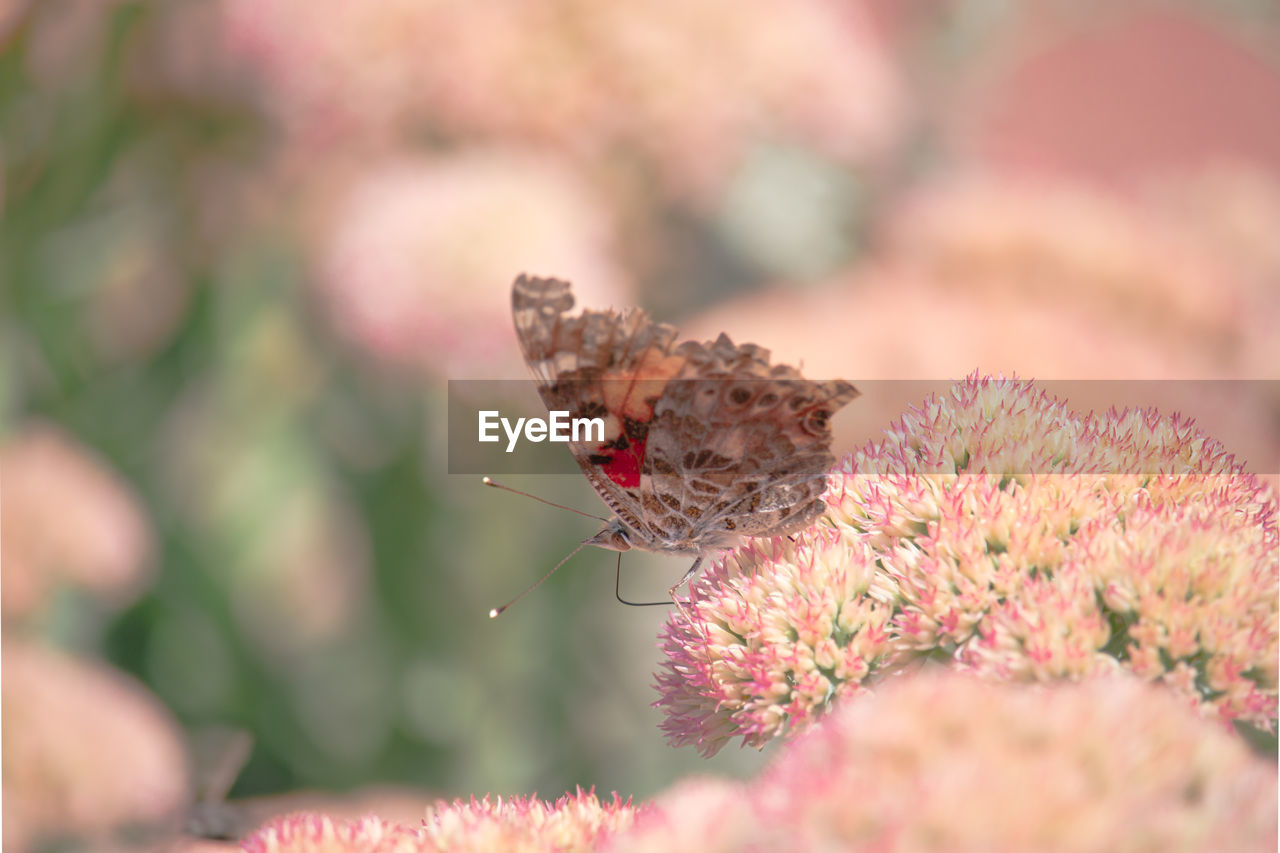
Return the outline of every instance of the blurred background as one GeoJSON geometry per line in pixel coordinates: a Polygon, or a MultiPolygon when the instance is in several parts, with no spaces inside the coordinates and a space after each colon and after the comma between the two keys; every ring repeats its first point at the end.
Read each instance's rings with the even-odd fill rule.
{"type": "MultiPolygon", "coordinates": [[[[235,800],[326,791],[415,823],[429,797],[563,792],[578,785],[644,798],[690,772],[747,775],[763,756],[731,750],[708,762],[663,744],[651,685],[663,608],[628,609],[613,602],[613,554],[586,551],[499,621],[486,616],[595,530],[594,523],[447,473],[445,380],[525,377],[509,315],[509,282],[521,271],[568,278],[588,307],[643,305],[690,336],[756,341],[816,378],[941,381],[979,370],[1046,379],[1151,380],[1134,402],[1122,383],[1095,383],[1081,407],[1152,403],[1191,414],[1244,460],[1275,459],[1280,422],[1280,12],[1272,2],[892,2],[888,0],[648,0],[644,2],[387,0],[318,4],[301,0],[0,0],[0,474],[2,478],[4,847],[39,850],[43,838],[163,820],[229,786],[235,800]]],[[[836,422],[840,451],[871,438],[909,402],[886,391],[859,399],[836,422]]],[[[684,562],[627,554],[622,583],[633,599],[660,598],[684,562]]],[[[594,513],[604,509],[581,477],[511,477],[511,484],[594,513]]]]}

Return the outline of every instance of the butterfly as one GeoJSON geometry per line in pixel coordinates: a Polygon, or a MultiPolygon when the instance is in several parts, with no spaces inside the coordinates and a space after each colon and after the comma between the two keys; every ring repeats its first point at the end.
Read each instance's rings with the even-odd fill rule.
{"type": "Polygon", "coordinates": [[[641,309],[572,312],[575,302],[569,282],[521,275],[513,283],[512,304],[515,332],[542,399],[550,411],[568,411],[571,418],[601,418],[605,434],[568,445],[582,472],[615,516],[583,544],[617,551],[638,550],[696,557],[692,566],[668,592],[674,602],[676,591],[696,574],[704,558],[742,543],[747,538],[786,535],[810,526],[825,510],[826,473],[832,465],[830,417],[860,393],[843,380],[810,381],[789,365],[770,365],[770,351],[753,344],[734,344],[724,333],[711,342],[678,341],[675,327],[654,321],[641,309]]]}

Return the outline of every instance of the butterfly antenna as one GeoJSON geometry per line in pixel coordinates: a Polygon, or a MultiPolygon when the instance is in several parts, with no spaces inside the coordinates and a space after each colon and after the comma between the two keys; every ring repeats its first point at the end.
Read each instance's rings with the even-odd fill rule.
{"type": "Polygon", "coordinates": [[[566,562],[580,551],[587,543],[583,542],[550,569],[547,573],[508,602],[500,607],[494,608],[489,611],[489,617],[492,619],[497,617],[544,582],[566,562]]]}
{"type": "Polygon", "coordinates": [[[486,485],[529,498],[547,505],[572,512],[584,517],[590,518],[608,523],[609,519],[550,501],[540,497],[499,483],[486,476],[481,481],[486,485]]]}

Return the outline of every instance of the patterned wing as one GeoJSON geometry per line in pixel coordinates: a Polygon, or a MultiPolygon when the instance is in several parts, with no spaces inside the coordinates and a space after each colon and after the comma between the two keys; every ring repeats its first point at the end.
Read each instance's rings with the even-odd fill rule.
{"type": "Polygon", "coordinates": [[[668,383],[656,407],[648,438],[641,500],[652,535],[668,540],[686,540],[700,551],[733,545],[744,536],[778,536],[806,527],[825,510],[826,473],[833,463],[829,417],[860,393],[847,381],[807,381],[791,366],[769,364],[769,351],[751,344],[735,345],[723,333],[714,343],[682,342],[674,353],[685,358],[682,373],[668,383]]]}
{"type": "Polygon", "coordinates": [[[685,358],[673,353],[677,332],[672,326],[653,322],[645,312],[636,308],[623,313],[587,310],[569,317],[575,301],[568,281],[520,276],[514,283],[512,293],[513,316],[518,339],[547,409],[569,411],[572,418],[601,418],[605,421],[604,441],[570,442],[568,446],[585,475],[620,520],[633,530],[644,530],[640,495],[641,475],[654,403],[661,396],[668,379],[682,371],[685,358]]]}
{"type": "Polygon", "coordinates": [[[737,544],[744,536],[780,535],[805,527],[826,509],[821,498],[832,459],[828,417],[859,394],[853,386],[843,381],[809,382],[790,366],[769,364],[769,351],[751,344],[735,345],[724,334],[711,343],[675,343],[677,331],[634,308],[622,314],[587,310],[569,317],[574,301],[568,282],[521,276],[513,283],[513,312],[518,339],[548,410],[568,410],[572,418],[602,418],[605,424],[603,441],[569,443],[585,475],[629,532],[631,545],[648,550],[697,553],[737,544]]]}

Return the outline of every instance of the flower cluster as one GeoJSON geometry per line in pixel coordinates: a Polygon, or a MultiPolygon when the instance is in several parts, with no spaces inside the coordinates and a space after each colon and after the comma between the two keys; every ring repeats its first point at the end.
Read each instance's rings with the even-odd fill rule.
{"type": "MultiPolygon", "coordinates": [[[[856,265],[831,280],[832,293],[803,302],[769,304],[768,295],[747,297],[731,308],[718,308],[704,321],[714,334],[729,317],[741,334],[766,334],[775,352],[787,348],[809,355],[814,336],[832,336],[816,357],[834,375],[856,357],[862,376],[948,376],[961,364],[1035,374],[1105,378],[1271,378],[1267,365],[1280,363],[1280,337],[1272,333],[1280,319],[1280,252],[1261,235],[1274,233],[1280,222],[1280,184],[1270,170],[1242,165],[1190,175],[1162,175],[1141,193],[1117,194],[1060,177],[965,169],[924,182],[889,203],[873,264],[856,265]],[[893,326],[878,321],[887,314],[912,317],[913,338],[930,346],[905,346],[893,326]],[[857,317],[830,311],[831,300],[855,300],[857,317]]],[[[1172,410],[1192,404],[1175,395],[1162,405],[1172,410]]],[[[1258,443],[1267,450],[1276,442],[1268,431],[1258,443]]],[[[1233,403],[1221,414],[1229,420],[1242,403],[1233,403]]],[[[1238,441],[1231,445],[1238,454],[1249,450],[1238,441]]]]}
{"type": "Polygon", "coordinates": [[[533,798],[458,801],[431,806],[421,829],[411,830],[373,819],[344,823],[316,814],[288,817],[267,825],[244,843],[250,853],[395,853],[399,851],[612,851],[616,853],[677,853],[708,850],[959,849],[1275,849],[1277,779],[1271,762],[1250,752],[1240,739],[1199,717],[1174,695],[1125,674],[1074,684],[1023,685],[997,682],[936,669],[892,682],[864,701],[843,705],[814,730],[788,744],[759,777],[744,783],[710,778],[685,779],[640,809],[616,798],[607,804],[580,790],[552,804],[533,798]]]}
{"type": "Polygon", "coordinates": [[[518,272],[554,274],[582,284],[582,304],[601,305],[625,301],[625,278],[611,258],[612,230],[600,204],[577,174],[549,158],[492,150],[451,156],[404,158],[365,169],[337,198],[321,243],[325,247],[314,285],[338,335],[376,360],[458,379],[466,370],[488,375],[519,368],[509,339],[510,307],[506,290],[493,284],[508,281],[518,272]]]}
{"type": "Polygon", "coordinates": [[[615,794],[611,801],[601,802],[593,792],[580,790],[549,803],[535,797],[485,798],[481,800],[439,802],[429,807],[421,828],[411,829],[370,817],[357,821],[336,821],[320,813],[307,813],[280,818],[257,830],[244,844],[249,853],[402,853],[418,853],[504,850],[519,853],[582,851],[594,849],[611,835],[627,830],[635,819],[638,810],[615,794]]]}
{"type": "Polygon", "coordinates": [[[324,814],[307,812],[289,815],[275,819],[257,830],[243,842],[242,849],[248,853],[416,853],[424,849],[418,832],[375,817],[367,817],[351,821],[336,820],[324,814]]]}
{"type": "Polygon", "coordinates": [[[4,849],[40,850],[72,836],[104,843],[121,827],[159,825],[181,810],[189,797],[188,771],[180,727],[160,702],[132,679],[102,663],[80,660],[23,638],[6,636],[3,643],[3,783],[4,849]]]}
{"type": "Polygon", "coordinates": [[[300,0],[222,0],[223,24],[232,59],[261,75],[266,106],[290,129],[309,138],[351,144],[430,129],[442,137],[529,142],[600,160],[621,150],[647,161],[665,186],[683,192],[716,185],[755,136],[778,136],[811,145],[842,161],[859,161],[884,149],[901,127],[903,107],[899,83],[868,22],[854,8],[838,10],[818,0],[743,5],[721,0],[693,5],[665,0],[620,5],[548,0],[520,4],[407,0],[345,4],[317,17],[300,0]]]}
{"type": "Polygon", "coordinates": [[[1202,234],[1165,222],[1162,210],[1131,203],[1063,181],[1022,182],[969,175],[933,186],[904,202],[888,238],[898,261],[918,268],[941,286],[1061,305],[1064,310],[1095,310],[1100,317],[1122,315],[1130,331],[1177,334],[1199,348],[1236,329],[1238,302],[1249,288],[1234,264],[1214,251],[1202,234]],[[1222,298],[1224,288],[1233,298],[1222,298]]]}
{"type": "Polygon", "coordinates": [[[747,785],[685,783],[664,796],[612,850],[675,853],[688,850],[981,849],[1202,849],[1271,850],[1276,842],[1276,775],[1270,761],[1252,754],[1238,738],[1199,718],[1170,693],[1125,676],[1039,686],[1002,684],[953,673],[930,672],[896,680],[863,701],[845,704],[811,732],[789,744],[765,772],[747,785]]]}
{"type": "Polygon", "coordinates": [[[571,851],[592,849],[609,836],[627,830],[635,819],[637,811],[630,800],[622,801],[615,792],[612,800],[601,802],[593,792],[579,789],[573,795],[566,794],[551,804],[535,797],[501,798],[440,803],[429,808],[424,824],[428,850],[451,851],[509,850],[514,851],[571,851]]]}
{"type": "Polygon", "coordinates": [[[935,659],[995,679],[1042,681],[1077,678],[1122,669],[1169,684],[1208,714],[1273,730],[1277,709],[1277,503],[1275,493],[1184,419],[1140,410],[1081,416],[1025,381],[971,377],[905,415],[878,441],[842,461],[832,473],[824,521],[793,540],[756,541],[725,556],[692,586],[688,604],[669,620],[663,638],[667,659],[657,681],[669,740],[712,754],[735,736],[756,747],[813,723],[839,696],[860,691],[877,678],[935,659]]]}
{"type": "Polygon", "coordinates": [[[713,754],[732,736],[741,736],[748,745],[761,746],[826,706],[836,691],[856,689],[886,659],[895,594],[890,579],[875,566],[875,554],[866,540],[840,536],[833,531],[778,540],[759,541],[738,550],[716,563],[698,582],[691,606],[695,619],[675,618],[667,624],[665,646],[670,661],[657,678],[667,716],[663,726],[676,744],[694,743],[707,755],[713,754]]]}
{"type": "Polygon", "coordinates": [[[0,554],[3,558],[3,609],[6,616],[25,616],[39,611],[63,585],[85,589],[104,602],[119,606],[131,601],[150,578],[153,546],[150,526],[132,489],[101,459],[55,425],[33,422],[22,427],[0,447],[0,467],[4,472],[4,512],[0,519],[0,554]]]}

